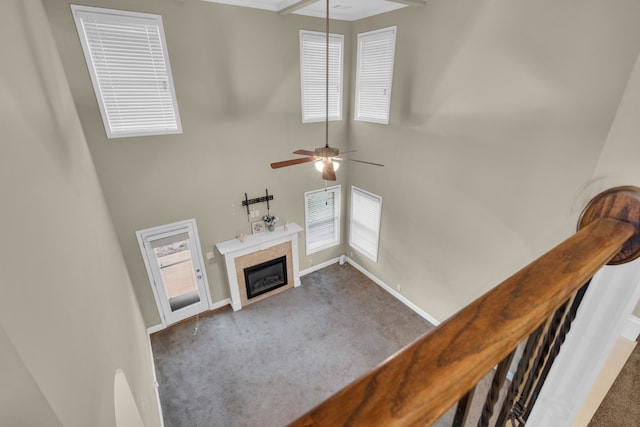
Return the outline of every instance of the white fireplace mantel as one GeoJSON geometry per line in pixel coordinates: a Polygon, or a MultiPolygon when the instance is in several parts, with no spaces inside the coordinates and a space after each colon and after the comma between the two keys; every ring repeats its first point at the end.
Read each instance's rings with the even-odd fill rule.
{"type": "Polygon", "coordinates": [[[258,234],[247,235],[242,243],[238,238],[222,242],[215,244],[218,251],[224,256],[226,267],[231,299],[231,304],[234,311],[240,310],[242,306],[239,290],[235,260],[238,257],[266,249],[282,243],[291,242],[292,248],[292,257],[294,285],[296,287],[300,286],[300,282],[298,252],[298,233],[304,229],[295,223],[291,223],[284,226],[277,227],[273,232],[266,232],[258,234]]]}

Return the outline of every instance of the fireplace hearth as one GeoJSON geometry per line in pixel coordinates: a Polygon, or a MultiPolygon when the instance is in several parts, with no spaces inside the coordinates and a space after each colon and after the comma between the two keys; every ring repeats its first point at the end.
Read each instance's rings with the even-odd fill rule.
{"type": "Polygon", "coordinates": [[[244,275],[247,294],[247,298],[250,299],[286,285],[288,284],[287,275],[286,256],[284,256],[250,267],[244,268],[244,275]]]}

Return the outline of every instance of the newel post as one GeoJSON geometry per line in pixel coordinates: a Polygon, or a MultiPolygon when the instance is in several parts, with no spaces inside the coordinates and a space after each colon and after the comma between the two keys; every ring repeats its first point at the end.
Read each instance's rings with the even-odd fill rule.
{"type": "Polygon", "coordinates": [[[538,427],[571,427],[578,416],[583,417],[586,413],[581,411],[586,398],[630,315],[640,298],[640,213],[640,188],[629,186],[611,188],[599,194],[591,200],[582,213],[578,222],[578,230],[602,218],[610,218],[635,225],[636,232],[610,262],[594,276],[585,295],[564,345],[547,378],[526,424],[538,427]]]}
{"type": "Polygon", "coordinates": [[[623,186],[609,189],[595,196],[588,204],[583,211],[578,222],[578,230],[601,218],[610,218],[635,225],[636,230],[636,234],[630,239],[625,244],[622,249],[608,264],[613,265],[623,264],[634,260],[640,256],[640,188],[632,186],[623,186]]]}

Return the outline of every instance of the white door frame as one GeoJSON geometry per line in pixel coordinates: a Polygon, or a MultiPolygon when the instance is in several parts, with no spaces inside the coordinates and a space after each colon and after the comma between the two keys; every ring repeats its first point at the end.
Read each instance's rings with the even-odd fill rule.
{"type": "Polygon", "coordinates": [[[213,305],[210,292],[196,223],[195,219],[190,219],[137,231],[136,234],[143,259],[163,327],[170,325],[192,316],[211,309],[213,305]],[[201,298],[201,303],[191,305],[175,311],[171,311],[162,283],[156,284],[154,273],[160,278],[160,270],[155,257],[150,258],[150,249],[149,242],[169,235],[181,233],[188,232],[193,245],[190,245],[191,253],[195,268],[200,270],[197,274],[202,276],[196,280],[201,298]]]}

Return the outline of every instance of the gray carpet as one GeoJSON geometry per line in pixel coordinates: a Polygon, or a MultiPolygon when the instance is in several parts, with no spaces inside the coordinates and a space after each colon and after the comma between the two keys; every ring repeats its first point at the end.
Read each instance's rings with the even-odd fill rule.
{"type": "Polygon", "coordinates": [[[635,427],[640,426],[640,343],[635,348],[616,379],[611,388],[590,422],[589,427],[635,427]]]}
{"type": "Polygon", "coordinates": [[[419,336],[431,329],[431,325],[352,267],[335,265],[302,277],[302,286],[253,304],[237,312],[227,310],[199,318],[195,335],[196,321],[185,322],[151,337],[165,422],[166,427],[243,426],[282,426],[292,421],[369,370],[419,336]]]}
{"type": "MultiPolygon", "coordinates": [[[[428,323],[349,265],[340,266],[336,264],[302,278],[302,286],[251,305],[238,312],[226,310],[176,325],[151,337],[159,385],[161,403],[166,427],[253,426],[284,426],[369,370],[419,336],[433,327],[428,323]]],[[[640,346],[637,347],[588,427],[640,427],[640,346]]],[[[477,387],[472,410],[466,426],[475,425],[490,382],[488,375],[477,387]]],[[[453,408],[436,423],[437,427],[450,426],[453,415],[453,408]]]]}

